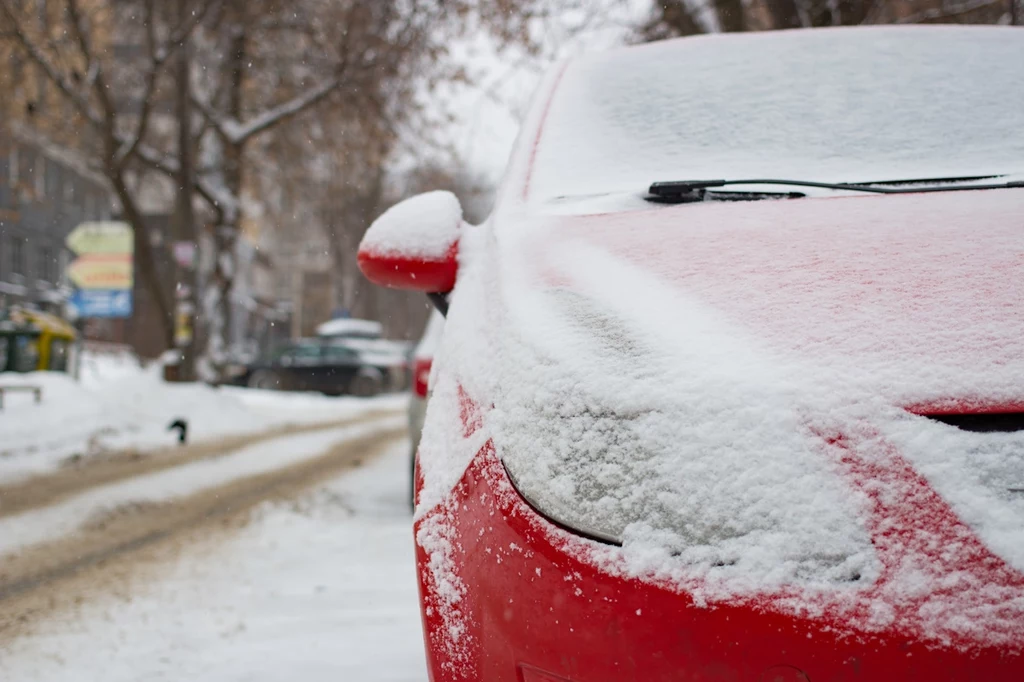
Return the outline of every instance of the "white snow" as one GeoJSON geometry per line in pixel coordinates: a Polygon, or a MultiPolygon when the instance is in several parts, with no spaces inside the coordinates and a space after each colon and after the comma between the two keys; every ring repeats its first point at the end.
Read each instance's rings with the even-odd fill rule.
{"type": "Polygon", "coordinates": [[[203,460],[98,487],[59,503],[40,510],[32,510],[0,519],[0,554],[8,553],[21,547],[53,540],[72,532],[83,523],[108,511],[140,501],[157,502],[181,497],[246,477],[282,469],[290,465],[323,455],[334,443],[404,426],[404,416],[397,415],[350,426],[275,438],[241,449],[221,457],[203,460]]]}
{"type": "Polygon", "coordinates": [[[216,388],[201,384],[169,384],[161,381],[159,365],[141,368],[125,359],[87,354],[79,383],[66,374],[42,372],[21,375],[5,373],[0,380],[5,385],[37,385],[43,387],[43,403],[36,405],[29,394],[10,394],[0,415],[0,480],[5,482],[52,470],[71,455],[90,455],[108,450],[161,448],[176,445],[177,434],[166,429],[173,419],[184,418],[189,422],[189,442],[199,441],[284,426],[344,419],[378,409],[403,409],[405,395],[386,396],[370,399],[330,398],[316,394],[294,394],[227,387],[216,388]]]}
{"type": "Polygon", "coordinates": [[[461,204],[453,193],[446,191],[432,191],[409,198],[391,207],[373,222],[362,239],[359,251],[380,256],[395,256],[433,260],[442,260],[459,239],[462,217],[461,204]]]}
{"type": "Polygon", "coordinates": [[[700,36],[601,53],[570,62],[553,101],[537,149],[530,184],[531,199],[540,202],[618,192],[644,193],[653,181],[726,178],[788,178],[834,182],[1020,173],[1024,149],[1024,92],[1016,66],[1024,61],[1024,43],[1011,27],[915,27],[854,28],[700,36]]]}
{"type": "Polygon", "coordinates": [[[420,340],[414,350],[413,357],[416,359],[432,359],[443,335],[445,318],[440,312],[435,309],[431,313],[423,334],[420,340]]]}
{"type": "Polygon", "coordinates": [[[86,602],[77,613],[46,623],[38,634],[16,641],[3,652],[4,678],[26,682],[136,682],[140,680],[193,680],[197,682],[233,682],[293,679],[308,682],[355,680],[362,682],[420,682],[426,677],[406,493],[408,442],[399,442],[383,457],[329,483],[295,503],[266,503],[254,522],[212,550],[184,555],[159,580],[133,592],[131,600],[86,602]]]}
{"type": "Polygon", "coordinates": [[[316,333],[321,336],[349,336],[365,338],[379,338],[382,334],[383,326],[380,322],[369,320],[346,318],[331,319],[319,325],[316,329],[316,333]]]}

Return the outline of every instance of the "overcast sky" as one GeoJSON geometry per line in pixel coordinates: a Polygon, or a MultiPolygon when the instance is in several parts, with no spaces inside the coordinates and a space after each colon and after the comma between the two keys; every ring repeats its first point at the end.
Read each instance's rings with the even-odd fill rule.
{"type": "MultiPolygon", "coordinates": [[[[603,14],[599,11],[587,18],[569,11],[558,22],[550,22],[536,27],[544,46],[544,55],[536,58],[514,51],[499,53],[493,41],[483,35],[457,46],[454,50],[469,72],[473,85],[455,87],[443,96],[450,99],[447,107],[457,120],[451,131],[451,142],[468,168],[496,184],[500,179],[522,118],[543,73],[557,61],[583,52],[606,49],[622,43],[627,24],[645,15],[650,5],[650,0],[600,0],[608,5],[603,14]]],[[[592,11],[600,4],[594,1],[588,9],[592,11]]]]}

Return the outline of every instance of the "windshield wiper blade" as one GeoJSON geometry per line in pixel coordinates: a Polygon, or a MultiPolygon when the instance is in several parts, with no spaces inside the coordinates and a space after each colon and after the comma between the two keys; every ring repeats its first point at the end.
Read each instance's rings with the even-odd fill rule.
{"type": "MultiPolygon", "coordinates": [[[[648,200],[667,203],[685,203],[704,200],[707,190],[720,187],[740,185],[771,185],[809,187],[883,194],[899,194],[1018,188],[1024,188],[1024,181],[1018,181],[990,184],[965,184],[916,187],[887,187],[882,185],[921,183],[931,182],[931,180],[908,180],[853,183],[829,183],[782,179],[743,179],[733,180],[715,179],[713,180],[699,180],[656,182],[650,186],[648,200]]],[[[946,182],[975,180],[976,178],[945,179],[946,182]]],[[[979,180],[994,176],[978,176],[979,180]]]]}

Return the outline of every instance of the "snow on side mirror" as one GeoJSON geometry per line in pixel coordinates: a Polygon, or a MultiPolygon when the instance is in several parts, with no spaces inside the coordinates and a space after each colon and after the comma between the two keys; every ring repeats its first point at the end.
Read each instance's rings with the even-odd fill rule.
{"type": "Polygon", "coordinates": [[[427,293],[443,293],[453,290],[456,278],[458,243],[462,221],[462,208],[455,195],[446,191],[435,191],[418,195],[402,201],[387,210],[370,225],[359,246],[358,263],[363,274],[373,283],[383,287],[421,291],[427,293]]]}

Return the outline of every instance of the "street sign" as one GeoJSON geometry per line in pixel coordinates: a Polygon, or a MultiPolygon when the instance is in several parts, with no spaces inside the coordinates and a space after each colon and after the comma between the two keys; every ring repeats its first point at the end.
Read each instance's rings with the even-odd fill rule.
{"type": "Polygon", "coordinates": [[[68,266],[67,273],[69,279],[77,288],[70,301],[81,317],[129,317],[132,312],[134,230],[127,223],[114,221],[81,222],[66,238],[66,245],[79,256],[68,266]]]}
{"type": "Polygon", "coordinates": [[[131,254],[88,253],[74,260],[68,267],[68,276],[72,283],[82,289],[115,289],[126,290],[132,288],[132,259],[131,254]]]}
{"type": "Polygon", "coordinates": [[[132,290],[106,289],[80,289],[73,292],[69,302],[75,307],[78,317],[89,318],[114,318],[129,317],[132,312],[132,290]]]}
{"type": "Polygon", "coordinates": [[[124,222],[112,221],[86,222],[80,224],[70,232],[66,240],[67,247],[76,253],[82,255],[89,253],[110,253],[131,254],[133,250],[133,232],[131,226],[124,222]]]}

